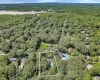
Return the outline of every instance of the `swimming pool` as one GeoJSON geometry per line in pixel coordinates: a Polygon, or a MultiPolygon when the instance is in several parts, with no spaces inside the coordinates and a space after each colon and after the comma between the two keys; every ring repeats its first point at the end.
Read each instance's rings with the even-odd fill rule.
{"type": "Polygon", "coordinates": [[[62,58],[62,60],[64,60],[68,59],[68,55],[63,55],[62,58]]]}

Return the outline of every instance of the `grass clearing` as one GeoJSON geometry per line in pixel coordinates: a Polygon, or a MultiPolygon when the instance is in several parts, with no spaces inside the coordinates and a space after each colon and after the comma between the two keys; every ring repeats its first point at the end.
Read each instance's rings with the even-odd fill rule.
{"type": "Polygon", "coordinates": [[[40,47],[42,49],[46,49],[46,44],[41,44],[40,47]]]}
{"type": "Polygon", "coordinates": [[[56,47],[57,44],[53,44],[45,43],[41,43],[40,48],[41,49],[45,49],[45,50],[50,47],[56,47]]]}

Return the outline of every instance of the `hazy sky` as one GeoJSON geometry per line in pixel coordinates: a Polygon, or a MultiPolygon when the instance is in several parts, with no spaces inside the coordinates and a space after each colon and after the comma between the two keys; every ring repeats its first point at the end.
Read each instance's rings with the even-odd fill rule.
{"type": "Polygon", "coordinates": [[[47,2],[59,2],[72,3],[100,3],[100,0],[0,0],[0,3],[34,3],[47,2]]]}

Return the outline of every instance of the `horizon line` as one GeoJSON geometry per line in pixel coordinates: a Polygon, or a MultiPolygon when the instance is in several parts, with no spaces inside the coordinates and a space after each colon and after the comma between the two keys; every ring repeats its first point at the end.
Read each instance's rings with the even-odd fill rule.
{"type": "Polygon", "coordinates": [[[72,4],[70,3],[75,4],[100,4],[100,3],[95,3],[97,2],[93,3],[87,3],[75,2],[2,2],[4,3],[0,3],[1,4],[28,4],[26,3],[30,4],[35,3],[33,4],[38,3],[58,3],[61,4],[59,3],[68,4],[72,4]]]}

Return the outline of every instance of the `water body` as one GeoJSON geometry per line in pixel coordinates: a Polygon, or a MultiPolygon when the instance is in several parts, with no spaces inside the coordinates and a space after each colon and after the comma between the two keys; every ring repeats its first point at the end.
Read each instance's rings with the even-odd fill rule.
{"type": "Polygon", "coordinates": [[[18,15],[31,14],[35,14],[42,13],[46,13],[46,11],[41,11],[37,12],[33,11],[25,12],[20,12],[8,11],[0,11],[0,15],[7,14],[14,15],[18,15]]]}

